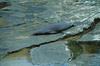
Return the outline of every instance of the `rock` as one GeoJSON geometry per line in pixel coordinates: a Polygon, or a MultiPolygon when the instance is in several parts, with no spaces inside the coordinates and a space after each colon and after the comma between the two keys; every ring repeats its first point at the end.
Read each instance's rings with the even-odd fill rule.
{"type": "MultiPolygon", "coordinates": [[[[88,33],[82,36],[78,41],[82,42],[80,41],[85,42],[91,41],[91,42],[95,41],[99,42],[100,40],[100,23],[100,19],[95,19],[96,22],[99,22],[98,24],[96,24],[94,29],[88,33]]],[[[92,27],[94,27],[93,25],[92,27]]]]}
{"type": "Polygon", "coordinates": [[[2,48],[4,47],[0,46],[0,60],[4,58],[7,54],[7,50],[9,49],[5,48],[2,48]]]}
{"type": "Polygon", "coordinates": [[[1,16],[0,21],[0,28],[3,27],[5,27],[7,25],[7,21],[3,18],[1,16]]]}
{"type": "Polygon", "coordinates": [[[35,48],[31,49],[31,52],[30,52],[32,60],[32,63],[37,65],[44,64],[63,64],[67,62],[69,58],[69,52],[66,48],[66,45],[61,41],[57,41],[59,42],[55,42],[50,44],[45,45],[35,48]]]}
{"type": "Polygon", "coordinates": [[[11,4],[7,2],[0,2],[0,9],[4,8],[5,7],[12,5],[11,4]]]}

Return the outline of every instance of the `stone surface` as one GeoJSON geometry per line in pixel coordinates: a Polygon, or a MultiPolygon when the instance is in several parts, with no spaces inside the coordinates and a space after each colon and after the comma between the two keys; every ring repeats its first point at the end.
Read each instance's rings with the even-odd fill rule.
{"type": "Polygon", "coordinates": [[[79,40],[80,41],[85,41],[83,42],[88,41],[100,41],[100,23],[96,25],[95,29],[88,33],[82,36],[79,40]]]}
{"type": "MultiPolygon", "coordinates": [[[[23,66],[21,65],[28,66],[67,66],[67,63],[61,63],[63,64],[58,63],[46,64],[33,64],[31,60],[30,54],[29,53],[30,49],[24,48],[26,49],[23,49],[20,51],[12,53],[8,55],[4,58],[0,60],[0,66],[23,66]]],[[[51,48],[52,48],[52,47],[51,46],[51,48]]]]}
{"type": "Polygon", "coordinates": [[[57,64],[55,63],[63,64],[67,62],[69,58],[69,50],[65,50],[69,48],[66,48],[65,44],[61,42],[57,41],[59,42],[52,43],[47,45],[45,45],[35,48],[31,49],[30,55],[31,53],[32,63],[35,64],[57,64]]]}
{"type": "MultiPolygon", "coordinates": [[[[64,36],[65,35],[67,35],[72,34],[70,35],[76,34],[83,31],[83,28],[87,28],[89,27],[91,23],[94,19],[95,18],[100,16],[100,5],[98,0],[92,2],[92,0],[86,1],[82,0],[78,2],[74,2],[74,0],[69,0],[71,1],[65,0],[9,0],[9,2],[13,5],[4,8],[1,10],[0,8],[0,48],[3,49],[8,49],[6,50],[0,50],[0,57],[2,58],[9,52],[20,50],[20,49],[34,45],[38,45],[42,43],[48,42],[54,40],[55,40],[64,36]],[[36,31],[38,28],[49,25],[50,24],[61,22],[65,22],[67,21],[76,25],[76,26],[68,30],[67,30],[62,33],[51,35],[33,36],[31,36],[35,30],[36,31]],[[1,18],[2,16],[2,20],[1,18]]],[[[82,40],[87,41],[99,41],[99,31],[100,25],[92,31],[85,35],[83,35],[81,39],[78,40],[81,41],[82,40]]],[[[44,56],[42,52],[46,53],[44,52],[47,50],[42,51],[43,48],[40,47],[45,47],[47,47],[44,49],[49,49],[49,45],[46,45],[42,46],[41,44],[41,46],[37,48],[32,48],[31,52],[32,59],[33,58],[35,58],[32,55],[33,54],[36,52],[32,52],[33,50],[37,50],[38,52],[36,53],[40,52],[41,49],[41,54],[44,56]]],[[[58,49],[57,46],[62,47],[63,44],[63,40],[61,43],[57,43],[58,45],[56,46],[55,43],[52,43],[52,48],[57,48],[57,50],[58,53],[60,53],[60,51],[63,50],[62,54],[63,53],[66,55],[63,49],[58,49]],[[62,44],[61,46],[60,45],[61,44],[62,44]]],[[[7,62],[6,61],[4,65],[1,66],[6,66],[5,64],[9,65],[9,64],[13,66],[12,62],[15,64],[17,62],[19,63],[19,66],[20,66],[20,64],[25,65],[21,63],[23,63],[27,63],[25,59],[25,62],[21,62],[21,60],[14,61],[10,60],[12,61],[7,62]]],[[[47,61],[44,62],[50,63],[49,60],[54,60],[51,58],[46,58],[47,61]]],[[[61,54],[61,58],[57,58],[53,61],[51,62],[55,62],[57,59],[63,59],[63,58],[61,54]]],[[[54,57],[56,52],[56,50],[54,53],[54,57]]],[[[5,0],[0,0],[0,2],[3,1],[5,0]]],[[[32,61],[34,64],[34,59],[32,61]]],[[[78,63],[81,61],[77,61],[78,63]]],[[[58,61],[60,62],[62,60],[58,61]]],[[[55,66],[55,65],[56,64],[52,65],[55,66]]],[[[38,55],[37,53],[36,56],[38,55]]],[[[58,56],[57,53],[56,55],[58,56]]],[[[96,59],[98,60],[97,57],[96,59]]],[[[39,63],[38,61],[37,64],[39,63]]],[[[96,64],[95,62],[94,65],[96,64]]],[[[69,65],[72,66],[74,65],[69,65]]],[[[87,66],[89,65],[84,65],[87,66]]],[[[37,61],[36,59],[35,61],[37,61]]],[[[96,61],[95,59],[94,61],[96,61]]],[[[59,66],[58,64],[57,66],[59,66]]],[[[42,64],[42,61],[41,62],[42,64]]]]}
{"type": "Polygon", "coordinates": [[[0,66],[23,66],[21,65],[26,66],[33,66],[32,63],[31,63],[25,58],[22,58],[18,59],[5,59],[1,61],[0,62],[0,66]]]}
{"type": "Polygon", "coordinates": [[[91,18],[92,20],[91,22],[90,19],[87,19],[86,18],[90,17],[92,14],[97,13],[99,9],[95,9],[99,7],[98,6],[92,5],[93,6],[89,5],[79,4],[75,4],[71,2],[68,4],[66,0],[62,1],[63,0],[47,0],[39,1],[41,0],[36,1],[30,0],[31,1],[26,0],[16,1],[9,0],[9,1],[12,5],[8,7],[7,7],[0,11],[0,14],[4,20],[5,19],[7,22],[8,23],[2,26],[4,27],[0,26],[3,28],[0,28],[0,37],[1,45],[4,45],[4,49],[6,47],[10,49],[6,51],[10,52],[15,51],[23,48],[26,47],[33,45],[37,45],[41,43],[47,42],[58,39],[58,38],[63,37],[64,34],[63,33],[51,35],[35,36],[31,36],[34,31],[35,31],[39,28],[43,26],[45,26],[51,24],[60,22],[64,22],[68,21],[68,22],[76,24],[76,26],[66,31],[64,31],[65,35],[74,34],[78,34],[76,33],[82,32],[84,27],[86,28],[90,26],[89,25],[93,20],[95,18],[91,18]],[[84,19],[86,19],[86,20],[84,22],[84,19]],[[71,3],[73,5],[70,5],[71,3]],[[78,22],[77,24],[75,23],[78,22]],[[19,23],[19,27],[18,25],[19,23]],[[70,9],[69,7],[70,6],[70,9]],[[79,23],[81,24],[78,24],[79,23]]]}
{"type": "Polygon", "coordinates": [[[100,60],[99,62],[100,58],[100,55],[99,57],[100,54],[82,54],[81,56],[80,56],[75,60],[69,63],[68,66],[76,66],[74,65],[83,66],[99,66],[100,64],[100,60]]]}

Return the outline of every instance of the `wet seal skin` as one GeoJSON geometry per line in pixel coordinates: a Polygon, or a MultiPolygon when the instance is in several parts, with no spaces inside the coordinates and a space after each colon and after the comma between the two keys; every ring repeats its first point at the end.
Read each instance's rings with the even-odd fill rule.
{"type": "Polygon", "coordinates": [[[0,9],[4,8],[5,7],[12,5],[11,4],[7,2],[0,2],[0,9]]]}
{"type": "Polygon", "coordinates": [[[56,34],[68,29],[72,27],[73,27],[75,26],[71,23],[67,23],[63,22],[62,23],[58,23],[50,24],[46,26],[35,31],[32,35],[45,35],[56,34]]]}

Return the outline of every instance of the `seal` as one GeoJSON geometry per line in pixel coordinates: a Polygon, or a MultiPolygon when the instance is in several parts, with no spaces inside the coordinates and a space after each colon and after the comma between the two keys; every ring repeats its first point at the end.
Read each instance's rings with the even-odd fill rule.
{"type": "Polygon", "coordinates": [[[72,27],[73,27],[75,26],[71,23],[61,22],[57,23],[50,24],[44,27],[38,29],[31,35],[43,35],[56,34],[68,29],[72,27]]]}

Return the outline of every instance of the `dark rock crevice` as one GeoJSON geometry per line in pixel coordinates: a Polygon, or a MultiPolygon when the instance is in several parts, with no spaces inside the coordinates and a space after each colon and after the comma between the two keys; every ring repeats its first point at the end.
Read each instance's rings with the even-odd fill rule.
{"type": "Polygon", "coordinates": [[[0,2],[0,9],[2,9],[2,8],[12,5],[8,2],[0,2]]]}

